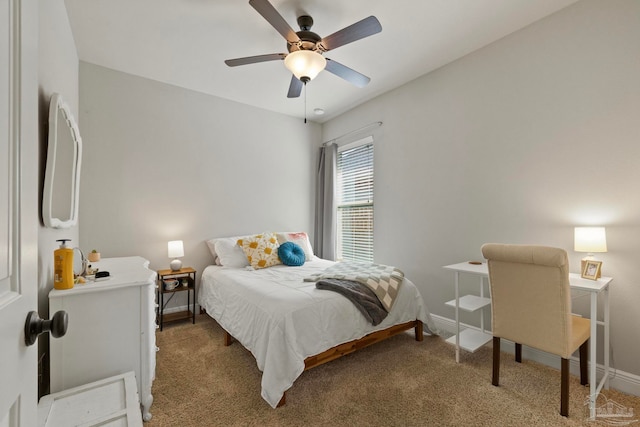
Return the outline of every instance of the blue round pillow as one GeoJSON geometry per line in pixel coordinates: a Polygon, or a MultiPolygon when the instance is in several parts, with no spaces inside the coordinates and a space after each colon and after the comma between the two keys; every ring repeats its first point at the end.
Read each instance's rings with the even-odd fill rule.
{"type": "Polygon", "coordinates": [[[304,251],[300,246],[295,243],[291,242],[286,242],[279,246],[278,251],[278,255],[282,262],[284,264],[288,266],[300,266],[304,264],[306,259],[304,251]]]}

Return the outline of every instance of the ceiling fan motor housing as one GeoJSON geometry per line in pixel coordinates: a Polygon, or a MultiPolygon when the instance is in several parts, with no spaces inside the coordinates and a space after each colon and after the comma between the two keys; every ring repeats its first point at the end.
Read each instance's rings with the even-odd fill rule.
{"type": "Polygon", "coordinates": [[[297,18],[298,26],[302,29],[296,33],[300,40],[293,43],[289,42],[287,45],[288,52],[290,52],[301,50],[310,50],[314,51],[319,50],[322,52],[324,51],[319,43],[322,39],[319,35],[311,31],[310,30],[313,24],[313,20],[311,16],[303,15],[297,18]]]}
{"type": "Polygon", "coordinates": [[[299,26],[302,31],[310,31],[311,27],[312,27],[314,22],[311,16],[307,15],[302,15],[297,18],[297,22],[299,26]]]}

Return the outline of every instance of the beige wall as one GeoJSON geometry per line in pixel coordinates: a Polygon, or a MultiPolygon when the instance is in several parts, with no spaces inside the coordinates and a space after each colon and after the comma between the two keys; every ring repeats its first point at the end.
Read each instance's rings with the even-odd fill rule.
{"type": "MultiPolygon", "coordinates": [[[[323,126],[324,141],[378,119],[385,123],[375,134],[375,261],[397,265],[419,286],[432,313],[452,319],[455,313],[443,303],[453,298],[453,276],[440,266],[471,259],[481,259],[480,246],[486,242],[547,244],[567,249],[575,273],[582,255],[573,251],[573,227],[581,225],[606,225],[609,252],[598,256],[604,263],[604,274],[615,277],[611,291],[613,367],[640,376],[640,343],[638,339],[640,283],[637,267],[640,256],[640,198],[637,191],[640,175],[640,2],[635,0],[597,1],[582,1],[482,49],[350,111],[323,126]]],[[[578,311],[587,315],[588,297],[573,300],[578,311]]],[[[475,290],[477,280],[465,282],[465,290],[475,290]]],[[[477,316],[464,316],[464,321],[478,325],[477,316]]]]}
{"type": "MultiPolygon", "coordinates": [[[[213,260],[205,244],[208,238],[267,231],[290,230],[313,230],[313,178],[320,133],[319,125],[289,117],[82,62],[80,68],[80,118],[84,147],[80,209],[81,227],[80,243],[83,250],[97,249],[106,257],[140,255],[150,260],[152,269],[168,268],[167,241],[183,239],[185,254],[183,265],[196,267],[199,275],[213,260]]],[[[172,307],[183,302],[179,295],[168,307],[172,307]]]]}

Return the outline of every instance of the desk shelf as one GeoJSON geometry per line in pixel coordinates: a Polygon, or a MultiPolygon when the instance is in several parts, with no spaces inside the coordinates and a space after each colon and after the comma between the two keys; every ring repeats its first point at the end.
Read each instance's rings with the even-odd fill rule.
{"type": "MultiPolygon", "coordinates": [[[[491,305],[491,300],[490,298],[475,296],[477,295],[466,295],[459,298],[459,303],[458,308],[464,311],[469,312],[474,312],[487,306],[491,305]]],[[[456,301],[455,299],[444,304],[454,308],[456,307],[456,301]]]]}
{"type": "MultiPolygon", "coordinates": [[[[472,353],[476,351],[483,346],[492,340],[492,335],[488,333],[482,331],[471,329],[466,329],[459,333],[459,344],[460,348],[472,353]]],[[[454,335],[446,340],[447,343],[454,345],[456,345],[456,336],[454,335]]]]}
{"type": "Polygon", "coordinates": [[[492,340],[492,333],[485,331],[484,320],[484,310],[491,305],[491,299],[484,296],[484,283],[487,276],[486,270],[487,268],[486,263],[466,262],[443,267],[446,269],[454,271],[455,275],[455,299],[446,302],[445,305],[455,309],[456,334],[445,341],[456,347],[456,362],[460,362],[460,348],[470,352],[474,352],[492,340]],[[479,278],[479,295],[470,294],[459,296],[459,273],[469,274],[479,278]],[[471,313],[480,312],[480,330],[468,328],[464,330],[461,330],[459,311],[463,311],[471,313]]]}

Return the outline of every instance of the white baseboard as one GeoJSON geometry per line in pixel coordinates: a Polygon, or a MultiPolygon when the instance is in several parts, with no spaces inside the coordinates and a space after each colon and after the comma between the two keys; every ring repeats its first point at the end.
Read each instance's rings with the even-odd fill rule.
{"type": "MultiPolygon", "coordinates": [[[[609,383],[610,387],[624,393],[636,396],[640,396],[640,376],[626,372],[610,368],[609,383]]],[[[534,361],[560,370],[560,358],[554,355],[535,349],[523,346],[523,358],[534,361]]],[[[443,332],[449,333],[453,336],[456,332],[456,324],[454,320],[445,317],[431,314],[437,328],[443,332]]],[[[516,353],[514,343],[507,340],[502,340],[501,350],[512,354],[516,353]]],[[[570,363],[570,372],[575,375],[579,375],[579,358],[572,357],[570,363]]],[[[596,370],[596,376],[600,379],[604,372],[604,367],[597,363],[596,370]]],[[[461,330],[469,328],[479,330],[477,327],[461,323],[461,330]]]]}

